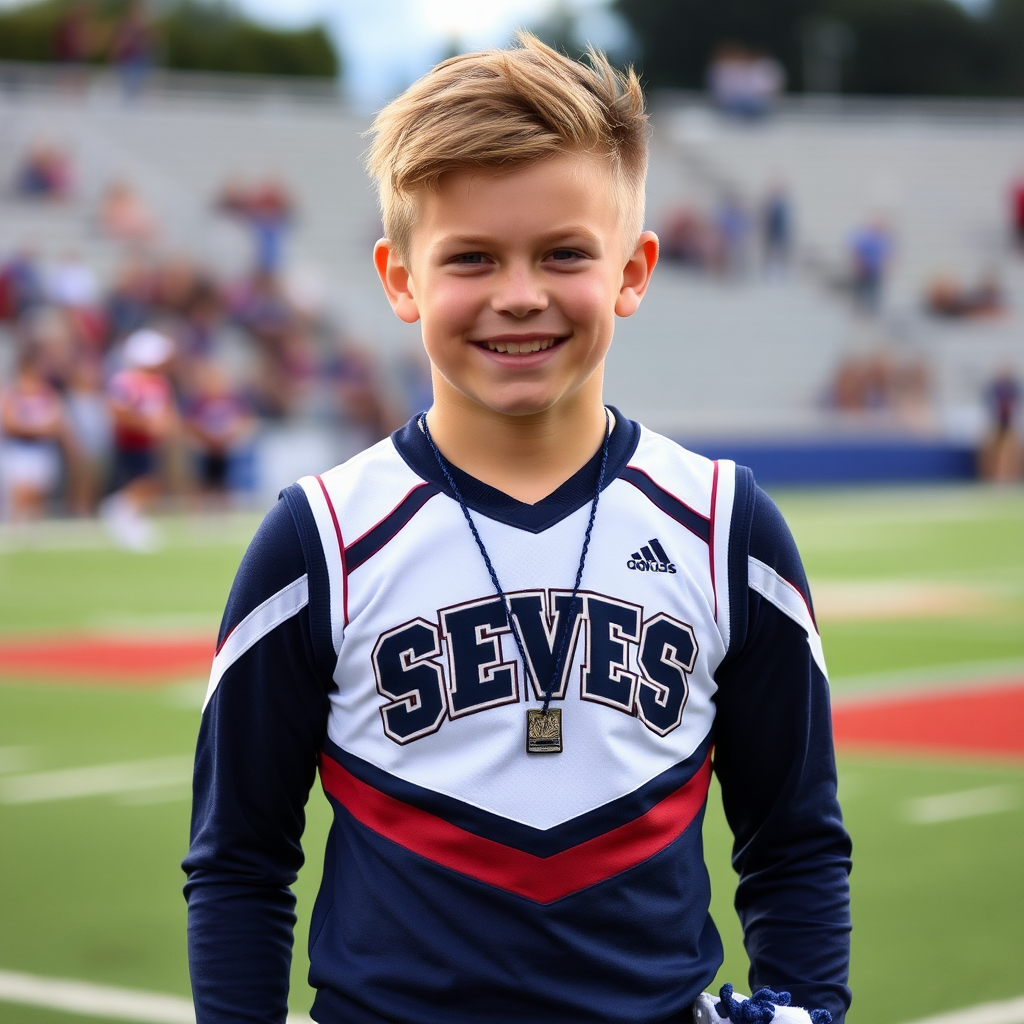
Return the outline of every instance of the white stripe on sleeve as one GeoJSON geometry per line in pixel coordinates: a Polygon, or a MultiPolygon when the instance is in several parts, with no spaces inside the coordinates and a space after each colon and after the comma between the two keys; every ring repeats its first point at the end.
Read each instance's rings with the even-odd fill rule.
{"type": "Polygon", "coordinates": [[[228,635],[214,658],[207,691],[203,707],[204,711],[225,672],[248,650],[279,625],[295,615],[308,604],[308,576],[304,574],[259,605],[237,624],[228,635]]]}
{"type": "Polygon", "coordinates": [[[776,572],[772,567],[752,556],[748,556],[748,583],[750,587],[804,629],[813,659],[825,677],[828,677],[821,641],[809,609],[800,591],[776,572]]]}

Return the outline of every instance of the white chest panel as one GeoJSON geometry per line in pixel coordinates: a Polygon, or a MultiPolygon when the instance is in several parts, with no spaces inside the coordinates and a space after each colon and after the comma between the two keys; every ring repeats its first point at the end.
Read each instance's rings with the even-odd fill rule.
{"type": "MultiPolygon", "coordinates": [[[[343,626],[328,728],[330,739],[346,751],[399,778],[529,826],[546,829],[626,795],[691,755],[710,733],[714,716],[714,672],[726,650],[714,609],[728,600],[721,579],[713,583],[709,544],[668,515],[627,482],[617,478],[602,494],[581,588],[582,612],[573,635],[560,699],[551,702],[562,711],[564,750],[559,754],[526,753],[526,708],[540,706],[536,686],[525,677],[514,639],[501,621],[494,629],[496,594],[458,503],[439,493],[430,498],[388,543],[347,575],[347,625],[343,626]],[[655,538],[675,571],[638,571],[631,556],[655,538]],[[413,682],[438,689],[436,694],[409,688],[413,682]]],[[[550,683],[541,655],[554,662],[554,613],[565,614],[589,514],[589,504],[537,535],[472,513],[523,632],[531,661],[537,652],[541,686],[550,683]]],[[[346,481],[333,473],[323,479],[343,535],[354,537],[371,522],[346,530],[346,481]]],[[[317,518],[324,536],[328,524],[322,510],[317,518]]],[[[408,481],[395,480],[399,501],[408,481]]]]}

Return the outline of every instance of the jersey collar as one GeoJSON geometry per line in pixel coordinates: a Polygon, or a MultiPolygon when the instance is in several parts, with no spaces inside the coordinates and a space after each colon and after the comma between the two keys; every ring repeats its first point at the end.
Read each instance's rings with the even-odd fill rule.
{"type": "MultiPolygon", "coordinates": [[[[507,525],[533,533],[541,533],[592,501],[600,468],[601,454],[599,450],[583,467],[545,498],[534,504],[524,503],[449,464],[450,469],[468,507],[479,514],[507,525]]],[[[455,500],[415,417],[391,435],[393,443],[403,459],[415,473],[455,500]]],[[[605,489],[627,465],[637,446],[640,436],[640,424],[626,418],[615,407],[609,406],[615,422],[609,441],[609,452],[604,484],[605,489]]]]}

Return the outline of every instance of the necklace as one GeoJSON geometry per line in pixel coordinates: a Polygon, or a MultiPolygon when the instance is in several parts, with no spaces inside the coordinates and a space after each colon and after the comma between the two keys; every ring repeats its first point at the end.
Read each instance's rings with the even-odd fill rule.
{"type": "MultiPolygon", "coordinates": [[[[561,709],[550,709],[551,699],[562,673],[572,624],[575,620],[580,588],[600,496],[603,486],[607,464],[611,429],[609,415],[605,409],[605,434],[601,452],[600,468],[572,593],[565,618],[559,628],[561,640],[551,680],[543,691],[543,707],[527,709],[527,731],[526,748],[528,753],[561,753],[563,749],[561,709]]],[[[524,676],[529,674],[529,666],[522,638],[507,597],[485,546],[459,488],[444,459],[431,436],[425,413],[421,413],[419,423],[448,485],[459,504],[480,552],[497,595],[501,602],[523,666],[524,676]]]]}

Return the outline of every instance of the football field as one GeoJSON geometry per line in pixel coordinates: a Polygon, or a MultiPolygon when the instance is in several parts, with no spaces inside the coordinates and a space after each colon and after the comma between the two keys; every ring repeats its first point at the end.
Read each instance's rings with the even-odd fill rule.
{"type": "MultiPolygon", "coordinates": [[[[966,487],[778,493],[808,568],[832,684],[843,810],[854,841],[852,1024],[905,1024],[942,1013],[1024,998],[1024,491],[966,487]]],[[[229,583],[258,518],[242,515],[204,520],[166,519],[164,549],[151,556],[113,550],[94,523],[48,523],[26,531],[0,527],[0,1020],[6,1024],[71,1024],[76,1020],[188,1023],[182,859],[187,847],[190,766],[210,654],[229,583]]],[[[747,966],[731,900],[736,880],[729,863],[730,838],[714,786],[704,835],[714,892],[713,914],[726,942],[726,962],[719,978],[745,991],[747,966]]],[[[310,798],[305,846],[308,863],[298,881],[299,918],[291,1005],[297,1016],[308,1010],[312,995],[306,984],[305,933],[319,878],[329,805],[317,789],[310,798]]],[[[1024,1024],[1024,1002],[987,1018],[993,1024],[1024,1024]]]]}

